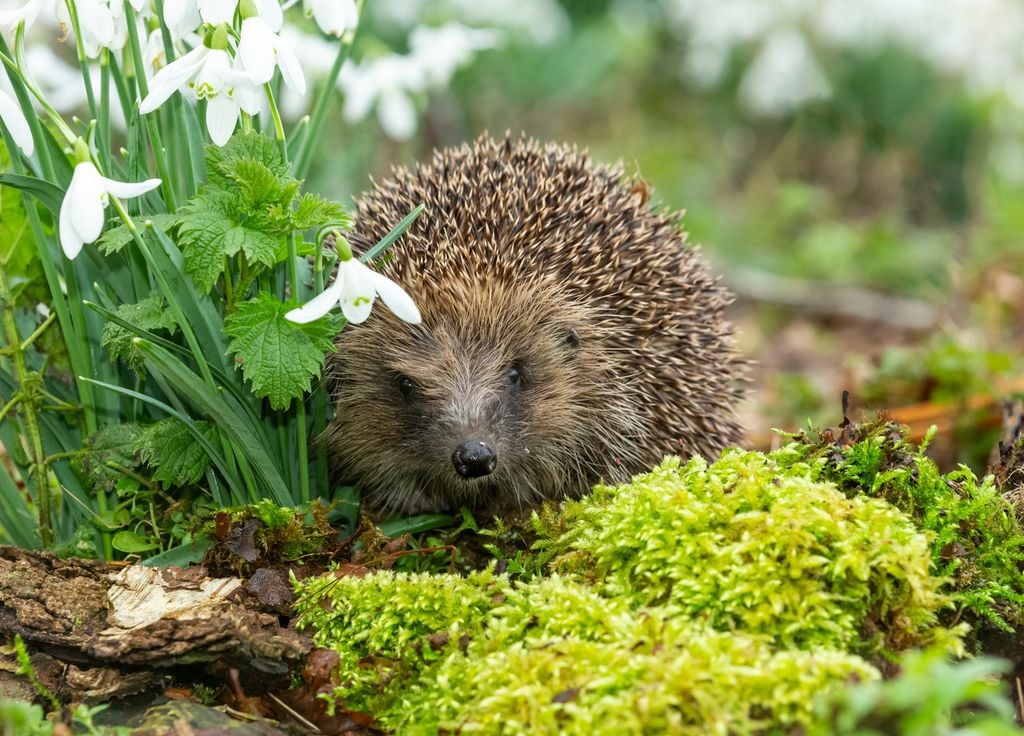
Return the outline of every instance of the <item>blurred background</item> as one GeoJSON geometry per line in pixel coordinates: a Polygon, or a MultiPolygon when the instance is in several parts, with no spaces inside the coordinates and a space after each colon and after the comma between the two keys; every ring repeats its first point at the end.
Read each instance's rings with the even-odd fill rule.
{"type": "Polygon", "coordinates": [[[429,157],[430,149],[505,130],[576,143],[604,162],[619,161],[648,182],[659,206],[686,210],[686,230],[738,296],[734,311],[743,351],[756,360],[754,393],[744,410],[750,445],[771,446],[773,429],[836,424],[842,419],[840,392],[850,389],[855,409],[888,410],[921,437],[932,423],[940,428],[933,450],[946,465],[962,460],[981,470],[1000,433],[1000,399],[1024,389],[1021,350],[1024,339],[1024,5],[1020,0],[778,0],[370,0],[352,66],[340,84],[362,89],[362,101],[350,93],[310,184],[328,193],[357,194],[392,165],[429,157]]]}

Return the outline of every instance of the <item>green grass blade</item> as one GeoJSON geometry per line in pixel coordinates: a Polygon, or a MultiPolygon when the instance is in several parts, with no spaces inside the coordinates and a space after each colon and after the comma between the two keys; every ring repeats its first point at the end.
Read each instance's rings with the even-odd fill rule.
{"type": "Polygon", "coordinates": [[[367,263],[372,261],[384,253],[408,228],[419,216],[425,210],[425,205],[421,204],[415,208],[402,220],[383,238],[366,253],[360,256],[360,262],[367,263]]]}

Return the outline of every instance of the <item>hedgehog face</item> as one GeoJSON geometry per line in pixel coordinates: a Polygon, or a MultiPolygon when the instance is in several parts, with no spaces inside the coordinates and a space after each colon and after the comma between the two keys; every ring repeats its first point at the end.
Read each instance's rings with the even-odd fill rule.
{"type": "Polygon", "coordinates": [[[338,414],[325,439],[335,468],[341,469],[344,480],[361,486],[371,504],[409,513],[425,510],[456,509],[461,505],[486,508],[514,507],[560,495],[573,485],[589,438],[574,429],[595,424],[583,420],[600,400],[603,364],[599,339],[584,308],[558,296],[550,289],[474,285],[415,295],[424,317],[423,324],[412,328],[380,310],[363,325],[346,329],[338,343],[338,353],[332,360],[338,414]]]}

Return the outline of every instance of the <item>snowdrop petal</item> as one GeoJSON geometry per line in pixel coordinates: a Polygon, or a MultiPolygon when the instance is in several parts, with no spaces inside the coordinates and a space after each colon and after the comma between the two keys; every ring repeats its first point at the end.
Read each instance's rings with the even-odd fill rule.
{"type": "Polygon", "coordinates": [[[300,94],[305,94],[306,90],[306,81],[302,68],[298,59],[292,49],[286,44],[279,41],[277,49],[277,61],[282,73],[282,79],[287,86],[300,94]]]}
{"type": "Polygon", "coordinates": [[[249,84],[242,84],[234,89],[235,100],[242,110],[251,115],[255,115],[261,113],[261,107],[264,97],[261,89],[255,85],[249,84]]]}
{"type": "Polygon", "coordinates": [[[31,26],[38,16],[41,8],[42,0],[30,0],[23,7],[0,11],[0,27],[12,27],[24,20],[26,27],[31,26]]]}
{"type": "Polygon", "coordinates": [[[237,102],[223,94],[208,100],[206,121],[208,130],[213,143],[218,146],[223,146],[227,143],[235,129],[239,113],[239,106],[237,102]]]}
{"type": "Polygon", "coordinates": [[[307,16],[311,12],[317,24],[324,33],[335,36],[341,37],[345,31],[356,26],[358,21],[358,11],[355,0],[306,0],[307,16]]]}
{"type": "Polygon", "coordinates": [[[275,63],[273,50],[277,42],[276,36],[264,20],[258,16],[245,19],[242,24],[241,37],[237,50],[237,57],[251,77],[254,82],[261,84],[269,82],[273,75],[275,63]]]}
{"type": "Polygon", "coordinates": [[[198,0],[197,4],[203,21],[208,24],[215,25],[227,24],[232,22],[238,4],[238,0],[198,0]]]}
{"type": "Polygon", "coordinates": [[[82,239],[78,235],[71,223],[71,214],[73,206],[70,196],[71,190],[69,189],[59,211],[59,234],[61,246],[67,258],[72,260],[76,258],[80,252],[84,244],[82,239]]]}
{"type": "Polygon", "coordinates": [[[420,324],[422,320],[420,313],[413,300],[401,286],[381,274],[370,271],[369,276],[372,284],[386,306],[397,316],[404,321],[413,324],[420,324]]]}
{"type": "Polygon", "coordinates": [[[302,306],[286,313],[285,318],[295,323],[304,324],[314,321],[328,314],[339,302],[344,284],[344,280],[340,273],[336,280],[320,294],[302,306]]]}
{"type": "Polygon", "coordinates": [[[96,240],[102,231],[107,200],[103,179],[93,163],[87,161],[77,164],[70,184],[61,207],[61,216],[66,208],[69,208],[68,221],[78,239],[85,243],[90,243],[96,240]]]}
{"type": "Polygon", "coordinates": [[[167,65],[154,75],[150,85],[149,93],[140,106],[140,114],[147,114],[155,110],[159,107],[190,78],[201,68],[210,51],[207,47],[201,45],[167,65]]]}
{"type": "Polygon", "coordinates": [[[163,16],[166,25],[176,37],[180,38],[186,36],[197,28],[201,22],[201,18],[195,0],[165,0],[163,16]]]}
{"type": "Polygon", "coordinates": [[[342,312],[348,321],[353,324],[359,324],[365,321],[371,312],[376,293],[375,287],[372,281],[373,272],[357,260],[353,259],[342,263],[339,267],[339,278],[344,278],[344,285],[341,301],[342,312]]]}
{"type": "Polygon", "coordinates": [[[8,130],[16,143],[26,156],[31,156],[34,151],[34,142],[30,128],[25,116],[17,102],[0,88],[0,121],[8,130]]]}
{"type": "Polygon", "coordinates": [[[145,181],[137,183],[127,182],[122,182],[102,177],[103,186],[109,194],[121,198],[130,198],[135,197],[150,191],[160,186],[162,180],[158,178],[149,179],[145,181]]]}
{"type": "Polygon", "coordinates": [[[260,17],[264,19],[270,28],[275,32],[279,32],[283,26],[284,18],[282,9],[278,0],[255,0],[260,17]]]}

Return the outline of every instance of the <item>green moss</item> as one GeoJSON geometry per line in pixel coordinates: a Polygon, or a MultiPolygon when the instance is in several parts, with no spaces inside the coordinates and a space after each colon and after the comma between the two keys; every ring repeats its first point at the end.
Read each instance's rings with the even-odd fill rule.
{"type": "Polygon", "coordinates": [[[300,625],[312,629],[316,644],[336,649],[342,656],[333,701],[347,709],[371,712],[382,727],[402,733],[681,733],[685,734],[779,732],[812,724],[815,697],[844,682],[878,677],[870,659],[879,654],[928,643],[957,652],[962,630],[939,627],[936,616],[951,600],[941,592],[944,580],[932,574],[929,541],[904,514],[878,498],[848,498],[830,484],[815,481],[813,465],[735,450],[710,466],[699,458],[684,464],[673,458],[628,485],[596,488],[593,496],[540,512],[534,521],[540,536],[534,561],[542,561],[541,574],[518,580],[488,570],[466,576],[382,572],[363,577],[322,578],[298,584],[300,625]]]}
{"type": "Polygon", "coordinates": [[[906,443],[904,430],[894,423],[881,422],[864,425],[853,425],[803,438],[772,454],[789,473],[810,466],[813,479],[834,483],[851,498],[867,496],[882,499],[903,511],[930,536],[934,575],[950,578],[957,607],[955,617],[969,622],[974,628],[989,627],[1011,632],[1024,624],[1024,535],[1014,509],[989,477],[980,481],[966,466],[944,475],[923,450],[906,443]]]}

